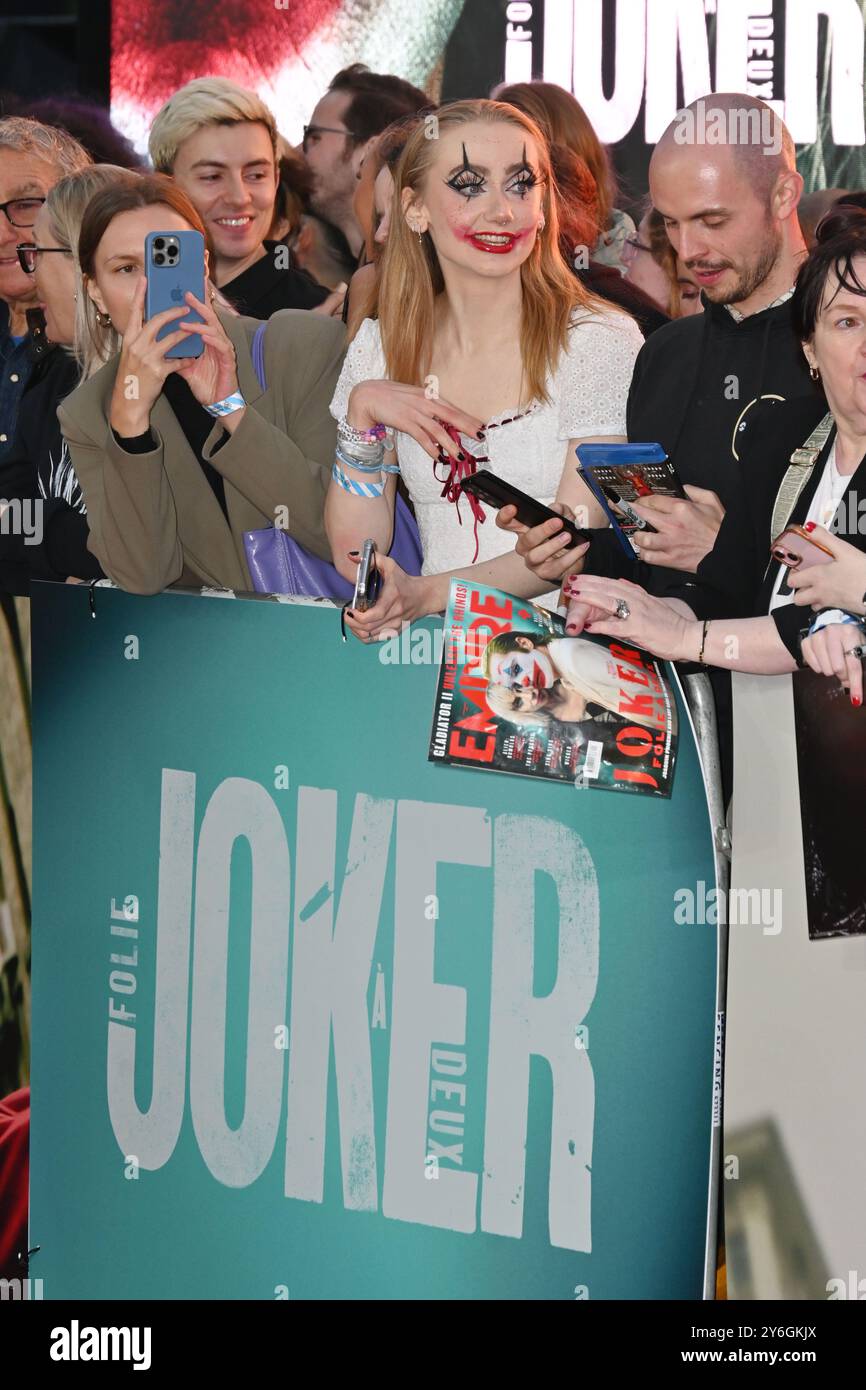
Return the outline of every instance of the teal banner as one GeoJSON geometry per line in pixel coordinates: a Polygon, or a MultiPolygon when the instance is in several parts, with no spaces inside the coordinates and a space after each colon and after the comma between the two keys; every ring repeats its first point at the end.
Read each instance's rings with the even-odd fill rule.
{"type": "Polygon", "coordinates": [[[688,714],[679,703],[680,749],[671,800],[632,797],[427,763],[440,646],[435,622],[416,625],[396,652],[339,640],[339,615],[330,605],[171,593],[142,599],[108,588],[37,584],[33,599],[35,861],[31,1183],[31,1269],[48,1299],[700,1299],[713,1274],[706,1252],[717,1100],[715,918],[683,921],[682,896],[716,883],[707,802],[688,714]]]}

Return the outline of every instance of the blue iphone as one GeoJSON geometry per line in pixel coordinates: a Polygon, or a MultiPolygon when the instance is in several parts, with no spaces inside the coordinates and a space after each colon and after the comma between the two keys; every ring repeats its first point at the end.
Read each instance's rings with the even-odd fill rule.
{"type": "MultiPolygon", "coordinates": [[[[164,310],[184,305],[184,295],[190,290],[200,301],[205,302],[205,247],[203,235],[195,230],[148,233],[145,242],[145,259],[146,289],[145,314],[147,321],[164,310]]],[[[199,334],[191,334],[167,351],[167,358],[196,358],[202,355],[204,344],[199,334]]],[[[200,315],[190,309],[186,317],[165,325],[157,335],[157,341],[174,332],[180,322],[197,323],[204,322],[200,315]]]]}

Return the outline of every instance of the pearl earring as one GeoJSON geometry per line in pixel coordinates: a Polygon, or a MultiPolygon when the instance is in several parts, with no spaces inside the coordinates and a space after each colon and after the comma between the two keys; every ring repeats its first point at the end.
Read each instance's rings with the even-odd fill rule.
{"type": "Polygon", "coordinates": [[[546,221],[544,213],[542,211],[538,224],[538,228],[539,232],[544,230],[546,225],[546,221]]]}

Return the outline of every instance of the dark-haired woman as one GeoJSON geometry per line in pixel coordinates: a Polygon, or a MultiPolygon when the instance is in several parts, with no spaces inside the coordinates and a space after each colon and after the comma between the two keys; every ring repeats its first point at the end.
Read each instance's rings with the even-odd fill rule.
{"type": "Polygon", "coordinates": [[[337,382],[343,354],[343,328],[337,321],[295,310],[282,310],[270,318],[265,335],[265,391],[253,365],[251,347],[258,324],[215,306],[212,286],[203,301],[188,293],[185,305],[144,319],[144,243],[148,232],[204,231],[199,216],[181,189],[162,175],[140,177],[96,195],[85,210],[79,242],[79,259],[94,337],[108,321],[121,336],[122,350],[66,400],[58,413],[76,473],[84,490],[92,550],[110,579],[132,592],[154,593],[174,583],[252,589],[243,544],[244,532],[288,521],[288,532],[319,556],[330,557],[323,529],[323,503],[337,435],[327,407],[337,382]],[[205,349],[197,359],[165,356],[192,332],[201,333],[205,349]],[[192,306],[205,324],[178,324],[192,306]],[[169,324],[172,330],[157,342],[158,332],[169,324]]]}
{"type": "Polygon", "coordinates": [[[753,452],[760,438],[767,452],[751,460],[743,502],[727,511],[716,546],[698,569],[704,592],[692,590],[688,605],[680,598],[657,599],[633,584],[580,575],[566,584],[575,601],[569,617],[572,626],[629,638],[659,655],[758,674],[792,673],[800,663],[841,680],[856,707],[862,703],[861,649],[866,631],[866,536],[861,528],[859,500],[866,494],[866,215],[861,208],[840,206],[821,222],[816,245],[799,272],[793,305],[795,325],[813,376],[821,381],[829,410],[798,401],[765,406],[761,430],[753,435],[753,452]],[[811,541],[831,553],[793,570],[768,559],[771,541],[790,524],[802,526],[811,541]],[[738,590],[752,592],[754,618],[714,620],[714,614],[734,611],[738,590]]]}

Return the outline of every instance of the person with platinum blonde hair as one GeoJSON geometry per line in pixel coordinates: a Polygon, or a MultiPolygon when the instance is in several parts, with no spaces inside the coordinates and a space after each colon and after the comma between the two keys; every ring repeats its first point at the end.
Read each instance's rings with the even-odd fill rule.
{"type": "Polygon", "coordinates": [[[212,272],[215,283],[226,292],[240,313],[262,319],[283,308],[312,309],[326,301],[329,292],[294,264],[287,244],[270,240],[279,186],[279,138],[274,116],[258,95],[223,77],[195,78],[172,95],[157,114],[150,133],[149,152],[156,172],[171,175],[193,204],[202,219],[212,252],[212,272]]]}

